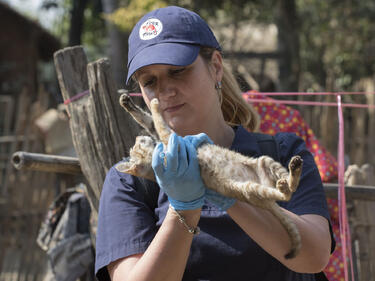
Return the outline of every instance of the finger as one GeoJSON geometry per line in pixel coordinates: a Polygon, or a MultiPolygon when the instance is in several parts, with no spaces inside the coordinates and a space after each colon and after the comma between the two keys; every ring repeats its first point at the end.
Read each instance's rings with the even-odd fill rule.
{"type": "Polygon", "coordinates": [[[193,135],[185,135],[187,136],[183,137],[184,140],[189,142],[192,143],[195,136],[193,135]]]}
{"type": "Polygon", "coordinates": [[[179,145],[178,136],[174,133],[172,133],[169,138],[168,145],[166,153],[167,166],[167,170],[175,172],[176,171],[177,171],[179,163],[179,154],[178,156],[179,150],[179,145]]]}
{"type": "Polygon", "coordinates": [[[197,148],[201,145],[205,143],[208,143],[213,144],[212,140],[204,133],[202,133],[195,135],[191,135],[185,136],[186,140],[193,144],[195,148],[197,148]]]}
{"type": "Polygon", "coordinates": [[[208,135],[204,133],[201,133],[197,135],[195,139],[196,139],[196,144],[195,146],[196,148],[205,143],[208,143],[213,144],[213,142],[209,137],[208,135]]]}
{"type": "Polygon", "coordinates": [[[188,142],[186,142],[187,158],[189,169],[194,169],[197,161],[197,153],[195,148],[193,144],[188,142]]]}
{"type": "Polygon", "coordinates": [[[179,174],[183,174],[187,168],[189,163],[188,160],[187,143],[183,138],[179,136],[178,138],[179,144],[179,166],[178,168],[179,174]]]}
{"type": "Polygon", "coordinates": [[[160,175],[160,174],[164,172],[164,159],[161,157],[159,156],[163,153],[164,153],[163,145],[162,143],[158,143],[154,149],[152,157],[152,167],[155,173],[160,175]]]}

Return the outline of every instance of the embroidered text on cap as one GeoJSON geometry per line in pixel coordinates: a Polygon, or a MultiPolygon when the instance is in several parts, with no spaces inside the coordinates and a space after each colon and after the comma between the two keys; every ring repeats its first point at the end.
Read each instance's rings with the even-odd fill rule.
{"type": "Polygon", "coordinates": [[[139,30],[139,35],[140,39],[145,40],[149,40],[154,38],[160,34],[162,32],[163,26],[160,20],[159,20],[155,18],[151,18],[151,19],[146,20],[141,26],[139,30]]]}

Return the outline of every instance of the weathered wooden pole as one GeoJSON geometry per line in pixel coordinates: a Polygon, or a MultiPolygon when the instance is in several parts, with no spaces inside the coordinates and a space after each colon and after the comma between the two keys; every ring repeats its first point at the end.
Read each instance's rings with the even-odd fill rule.
{"type": "Polygon", "coordinates": [[[22,151],[18,151],[13,154],[11,160],[14,167],[19,170],[31,170],[49,172],[69,174],[78,175],[82,174],[78,158],[72,157],[63,156],[55,155],[50,155],[38,153],[31,153],[22,151]]]}
{"type": "MultiPolygon", "coordinates": [[[[78,158],[44,154],[34,153],[30,153],[23,151],[18,151],[12,155],[12,162],[15,168],[19,170],[29,170],[60,173],[75,174],[82,174],[78,158]]],[[[363,185],[353,185],[353,174],[352,172],[349,184],[345,186],[346,197],[348,201],[361,200],[362,202],[369,201],[375,202],[375,186],[363,185]]],[[[323,186],[327,198],[333,198],[337,199],[338,193],[338,184],[334,183],[324,183],[323,186]]]]}
{"type": "Polygon", "coordinates": [[[105,176],[110,167],[127,155],[129,149],[134,143],[135,137],[140,133],[140,127],[126,112],[122,110],[118,102],[119,96],[110,72],[110,65],[108,59],[101,59],[88,65],[85,53],[81,45],[60,50],[54,54],[55,65],[60,87],[64,100],[72,100],[67,106],[67,111],[70,117],[70,127],[72,134],[73,142],[80,164],[83,173],[89,184],[87,194],[92,208],[93,218],[96,221],[100,195],[105,176]]]}

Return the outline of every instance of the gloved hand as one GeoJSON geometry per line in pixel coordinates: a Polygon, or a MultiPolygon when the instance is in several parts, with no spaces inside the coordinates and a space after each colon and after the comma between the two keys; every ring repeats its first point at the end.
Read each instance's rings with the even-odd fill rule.
{"type": "Polygon", "coordinates": [[[193,142],[199,144],[199,137],[192,142],[179,136],[174,133],[172,133],[169,139],[167,150],[164,153],[164,147],[162,143],[158,144],[153,151],[152,164],[156,179],[160,187],[167,195],[170,203],[175,210],[188,210],[200,208],[204,203],[204,198],[206,189],[200,176],[200,171],[196,149],[193,142]],[[165,164],[164,157],[166,160],[166,166],[165,164]]]}
{"type": "MultiPolygon", "coordinates": [[[[236,199],[227,197],[215,191],[208,188],[206,188],[206,192],[205,196],[206,200],[218,207],[220,209],[224,211],[225,211],[233,205],[236,201],[236,199]]],[[[213,144],[212,140],[205,134],[201,133],[202,134],[185,136],[184,139],[185,139],[192,143],[196,149],[202,144],[204,143],[208,143],[213,144]]]]}

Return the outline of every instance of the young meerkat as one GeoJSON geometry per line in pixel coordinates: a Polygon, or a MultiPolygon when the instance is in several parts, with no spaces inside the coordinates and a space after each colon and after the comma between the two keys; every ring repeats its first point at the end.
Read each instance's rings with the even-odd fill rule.
{"type": "MultiPolygon", "coordinates": [[[[275,201],[288,201],[297,188],[302,170],[303,161],[299,155],[292,157],[288,166],[289,171],[279,163],[270,157],[264,156],[257,158],[249,157],[222,147],[212,144],[206,143],[197,148],[197,156],[200,166],[201,176],[207,188],[214,190],[222,195],[240,200],[261,208],[269,210],[280,222],[287,232],[291,241],[291,248],[284,258],[289,259],[297,255],[301,246],[301,240],[299,232],[296,226],[283,211],[275,201]]],[[[117,165],[116,169],[121,172],[155,181],[155,177],[151,166],[152,156],[156,141],[160,141],[167,145],[171,130],[164,121],[159,110],[159,103],[157,99],[151,100],[151,110],[152,116],[133,103],[129,96],[125,93],[120,96],[120,105],[132,115],[135,120],[152,136],[138,136],[134,145],[130,150],[129,157],[117,165]]]]}

